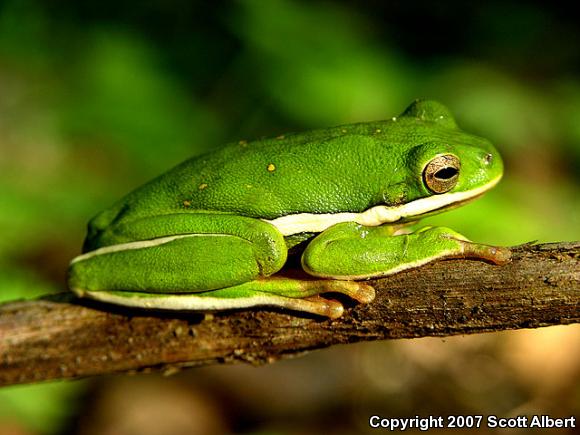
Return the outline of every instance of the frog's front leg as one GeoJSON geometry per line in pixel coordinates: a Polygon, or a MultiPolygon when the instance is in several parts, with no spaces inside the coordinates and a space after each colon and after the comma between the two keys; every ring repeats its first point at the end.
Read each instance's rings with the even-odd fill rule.
{"type": "Polygon", "coordinates": [[[325,280],[301,280],[270,276],[281,269],[288,257],[284,237],[273,225],[260,220],[225,214],[189,213],[157,216],[106,229],[103,233],[95,235],[88,245],[96,248],[74,259],[69,270],[69,286],[77,295],[122,305],[152,308],[182,310],[218,310],[262,305],[277,306],[333,317],[341,316],[343,308],[339,302],[326,300],[317,295],[326,292],[338,292],[346,294],[362,302],[368,302],[374,298],[373,288],[361,283],[325,280]]]}
{"type": "Polygon", "coordinates": [[[507,248],[503,248],[474,243],[469,241],[459,233],[444,227],[426,227],[414,233],[395,235],[393,228],[387,225],[375,227],[367,227],[351,222],[334,225],[312,240],[304,252],[302,258],[302,264],[305,271],[314,276],[338,279],[364,279],[388,275],[407,269],[420,266],[437,259],[448,258],[478,258],[498,264],[502,264],[509,260],[510,252],[507,248]]]}

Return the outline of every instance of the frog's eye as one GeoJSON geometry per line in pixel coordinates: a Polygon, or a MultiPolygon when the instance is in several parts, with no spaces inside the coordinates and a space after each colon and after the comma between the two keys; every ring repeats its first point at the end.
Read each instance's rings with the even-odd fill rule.
{"type": "Polygon", "coordinates": [[[457,183],[461,165],[459,160],[456,156],[449,154],[445,155],[440,155],[432,159],[426,166],[423,171],[423,179],[425,184],[429,190],[436,194],[446,193],[452,189],[457,183]]]}

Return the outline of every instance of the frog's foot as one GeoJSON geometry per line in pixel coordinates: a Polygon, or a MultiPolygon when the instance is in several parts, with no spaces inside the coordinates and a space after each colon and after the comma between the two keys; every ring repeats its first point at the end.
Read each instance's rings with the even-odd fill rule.
{"type": "Polygon", "coordinates": [[[306,298],[293,298],[271,295],[264,295],[264,306],[279,307],[294,311],[304,312],[334,319],[341,317],[344,312],[344,305],[338,301],[324,298],[320,296],[314,296],[306,298]]]}
{"type": "Polygon", "coordinates": [[[471,258],[482,259],[498,265],[502,265],[508,263],[511,257],[511,251],[505,247],[500,247],[476,243],[470,241],[454,238],[458,243],[460,248],[457,253],[457,257],[464,258],[471,258]]]}
{"type": "Polygon", "coordinates": [[[299,281],[298,285],[301,287],[302,291],[310,293],[315,292],[316,294],[323,293],[341,293],[361,303],[369,303],[373,301],[375,297],[375,291],[372,286],[361,282],[337,280],[308,280],[304,281],[299,281]]]}

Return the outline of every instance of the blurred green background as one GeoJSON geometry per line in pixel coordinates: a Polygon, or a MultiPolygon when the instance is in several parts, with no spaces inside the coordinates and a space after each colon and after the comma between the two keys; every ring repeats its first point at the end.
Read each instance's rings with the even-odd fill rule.
{"type": "MultiPolygon", "coordinates": [[[[448,105],[463,128],[493,140],[505,158],[506,176],[495,190],[469,206],[429,219],[433,223],[449,225],[477,241],[506,245],[580,239],[580,30],[573,10],[540,2],[492,1],[478,5],[456,0],[447,2],[254,0],[201,2],[193,1],[96,2],[3,0],[0,7],[0,301],[27,297],[63,290],[67,262],[79,252],[88,219],[128,191],[188,157],[230,142],[347,123],[389,118],[400,113],[415,97],[435,98],[448,105]]],[[[0,389],[0,434],[115,434],[246,433],[250,434],[365,433],[371,414],[396,417],[422,415],[548,413],[558,417],[577,414],[580,408],[580,329],[576,326],[498,334],[351,345],[260,368],[237,366],[196,369],[171,378],[152,376],[108,377],[92,380],[0,389]]]]}

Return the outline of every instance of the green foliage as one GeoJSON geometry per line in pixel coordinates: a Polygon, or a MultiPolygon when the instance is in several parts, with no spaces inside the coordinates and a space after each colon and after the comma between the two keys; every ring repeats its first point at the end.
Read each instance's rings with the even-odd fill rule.
{"type": "Polygon", "coordinates": [[[386,44],[379,44],[365,30],[366,22],[349,10],[329,4],[304,3],[281,0],[266,2],[253,0],[243,2],[240,13],[231,19],[234,30],[243,43],[242,64],[255,71],[265,93],[286,116],[312,128],[357,120],[366,120],[384,117],[405,107],[413,97],[409,70],[386,44]]]}
{"type": "Polygon", "coordinates": [[[71,72],[73,84],[69,90],[62,119],[63,132],[66,138],[74,140],[80,144],[93,143],[104,145],[109,153],[119,154],[123,157],[123,163],[136,168],[139,172],[154,176],[160,167],[173,164],[185,155],[196,154],[209,148],[208,139],[215,131],[215,121],[210,112],[197,102],[195,96],[184,92],[183,88],[172,76],[171,72],[160,66],[158,55],[135,36],[110,29],[99,29],[89,37],[71,72]]]}

